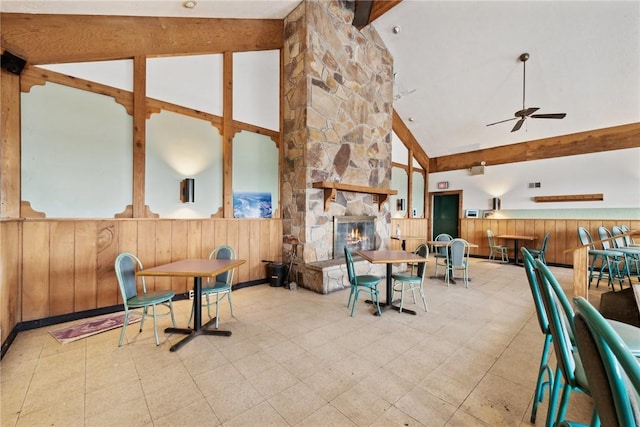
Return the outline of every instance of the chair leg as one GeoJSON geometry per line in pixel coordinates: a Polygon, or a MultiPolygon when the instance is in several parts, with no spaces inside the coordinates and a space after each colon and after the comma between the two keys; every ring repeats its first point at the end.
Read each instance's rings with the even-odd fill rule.
{"type": "Polygon", "coordinates": [[[144,307],[143,309],[139,332],[142,332],[143,327],[146,316],[147,318],[148,312],[148,307],[144,307]]]}
{"type": "Polygon", "coordinates": [[[220,293],[216,293],[216,303],[215,324],[215,328],[218,329],[219,325],[219,307],[220,293]]]}
{"type": "Polygon", "coordinates": [[[355,308],[359,293],[359,291],[357,288],[354,292],[354,298],[353,303],[351,309],[351,317],[355,316],[354,315],[355,308]]]}
{"type": "Polygon", "coordinates": [[[427,306],[426,298],[425,297],[424,290],[422,284],[421,285],[419,289],[420,294],[424,305],[425,311],[425,312],[428,311],[427,306]]]}
{"type": "Polygon", "coordinates": [[[122,330],[118,346],[120,347],[122,346],[125,335],[126,327],[128,326],[129,318],[129,311],[125,309],[124,324],[123,322],[122,330]]]}
{"type": "Polygon", "coordinates": [[[546,334],[540,364],[538,378],[534,395],[534,399],[530,421],[533,425],[535,422],[538,404],[542,402],[544,393],[544,387],[549,385],[549,390],[551,390],[553,386],[553,374],[551,368],[548,364],[549,352],[552,341],[552,334],[546,334]],[[544,382],[545,373],[547,375],[549,380],[544,382]]]}
{"type": "Polygon", "coordinates": [[[153,323],[154,335],[157,347],[160,344],[157,329],[157,321],[156,310],[156,306],[154,303],[152,307],[153,315],[153,323]]]}
{"type": "Polygon", "coordinates": [[[172,324],[174,328],[177,327],[174,316],[172,301],[173,300],[169,300],[170,317],[171,317],[172,324]]]}
{"type": "Polygon", "coordinates": [[[231,290],[229,290],[227,294],[226,293],[229,304],[230,309],[231,317],[235,317],[233,311],[232,301],[231,298],[231,290]]]}
{"type": "Polygon", "coordinates": [[[377,312],[378,315],[381,316],[381,312],[379,304],[379,294],[377,290],[378,289],[371,289],[370,294],[371,294],[371,298],[375,303],[376,308],[377,312]]]}

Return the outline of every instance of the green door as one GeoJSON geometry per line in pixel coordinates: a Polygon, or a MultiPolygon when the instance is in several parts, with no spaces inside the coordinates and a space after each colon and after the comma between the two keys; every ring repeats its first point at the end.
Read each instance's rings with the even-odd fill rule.
{"type": "Polygon", "coordinates": [[[432,222],[433,232],[433,238],[442,233],[450,234],[454,238],[459,237],[459,194],[434,194],[433,199],[433,218],[432,222]]]}

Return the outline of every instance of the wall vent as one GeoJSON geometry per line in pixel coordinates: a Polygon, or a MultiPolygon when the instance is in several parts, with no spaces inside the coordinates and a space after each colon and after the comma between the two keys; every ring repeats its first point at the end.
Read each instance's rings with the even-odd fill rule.
{"type": "Polygon", "coordinates": [[[533,182],[529,183],[529,188],[540,188],[541,186],[540,182],[533,182]]]}

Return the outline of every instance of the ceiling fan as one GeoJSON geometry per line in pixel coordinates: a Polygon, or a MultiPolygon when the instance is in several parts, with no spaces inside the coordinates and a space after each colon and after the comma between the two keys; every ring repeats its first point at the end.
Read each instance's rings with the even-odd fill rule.
{"type": "Polygon", "coordinates": [[[523,98],[522,109],[515,112],[514,117],[512,118],[488,124],[485,126],[490,126],[514,120],[518,120],[510,132],[518,131],[522,126],[527,118],[563,119],[567,113],[532,114],[539,110],[539,107],[533,107],[525,108],[525,99],[526,77],[526,62],[529,58],[529,53],[524,53],[519,56],[519,60],[523,63],[523,98]]]}

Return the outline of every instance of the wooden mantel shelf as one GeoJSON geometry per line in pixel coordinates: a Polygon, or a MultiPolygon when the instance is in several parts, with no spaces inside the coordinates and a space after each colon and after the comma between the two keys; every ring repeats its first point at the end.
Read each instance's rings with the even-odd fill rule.
{"type": "Polygon", "coordinates": [[[312,184],[313,188],[324,190],[325,210],[328,210],[331,201],[335,200],[336,192],[338,190],[359,193],[371,194],[379,196],[378,202],[380,210],[389,196],[397,194],[397,190],[379,188],[353,185],[336,182],[316,182],[312,184]]]}
{"type": "Polygon", "coordinates": [[[547,196],[538,196],[533,198],[534,202],[538,203],[543,202],[565,202],[588,201],[603,201],[603,193],[597,194],[589,194],[569,195],[547,196]]]}

